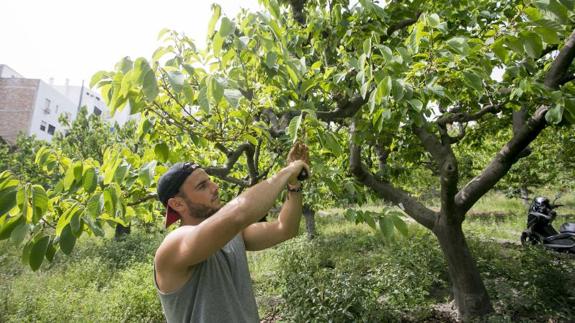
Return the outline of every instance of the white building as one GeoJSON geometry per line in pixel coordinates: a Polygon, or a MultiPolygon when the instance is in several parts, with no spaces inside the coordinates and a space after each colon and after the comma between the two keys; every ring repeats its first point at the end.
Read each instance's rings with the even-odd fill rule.
{"type": "Polygon", "coordinates": [[[27,79],[6,65],[0,64],[0,137],[10,144],[14,144],[19,133],[34,135],[39,139],[50,141],[56,131],[64,131],[63,126],[58,121],[61,114],[66,114],[69,120],[75,119],[81,106],[86,106],[89,114],[101,115],[104,119],[111,123],[117,122],[120,126],[130,119],[139,116],[129,116],[129,107],[125,108],[111,118],[109,110],[99,95],[83,86],[70,86],[67,80],[64,86],[54,86],[38,79],[27,79]]]}

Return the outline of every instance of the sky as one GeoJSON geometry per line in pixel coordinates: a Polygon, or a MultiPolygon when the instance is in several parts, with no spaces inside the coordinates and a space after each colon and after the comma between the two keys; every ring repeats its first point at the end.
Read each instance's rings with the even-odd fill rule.
{"type": "Polygon", "coordinates": [[[155,1],[141,0],[100,0],[96,1],[68,0],[5,0],[0,3],[0,64],[7,65],[26,78],[38,78],[48,82],[53,77],[55,85],[63,85],[68,78],[71,85],[81,85],[82,81],[89,83],[91,76],[99,70],[112,70],[116,62],[125,56],[150,58],[154,50],[162,44],[156,37],[164,27],[184,33],[196,41],[197,47],[204,47],[208,23],[211,16],[211,5],[215,2],[222,6],[222,14],[232,18],[243,8],[254,11],[260,8],[256,0],[217,0],[213,1],[193,0],[159,0],[155,1]]]}

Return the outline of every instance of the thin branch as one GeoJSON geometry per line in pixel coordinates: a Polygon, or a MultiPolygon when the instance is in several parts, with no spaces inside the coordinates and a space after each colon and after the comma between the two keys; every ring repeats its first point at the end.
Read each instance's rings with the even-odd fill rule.
{"type": "Polygon", "coordinates": [[[352,137],[350,141],[350,170],[354,177],[386,200],[391,202],[401,207],[409,215],[419,223],[431,230],[432,230],[438,215],[418,202],[406,192],[388,183],[378,181],[365,166],[361,161],[361,150],[360,145],[354,143],[355,131],[355,121],[351,126],[350,130],[352,137]]]}
{"type": "Polygon", "coordinates": [[[157,198],[157,193],[150,193],[135,201],[127,203],[127,206],[134,206],[145,202],[151,199],[153,199],[157,198]]]}

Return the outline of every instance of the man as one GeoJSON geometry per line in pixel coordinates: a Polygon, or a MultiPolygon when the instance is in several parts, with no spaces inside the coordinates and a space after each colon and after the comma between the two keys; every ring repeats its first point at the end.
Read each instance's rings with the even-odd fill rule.
{"type": "Polygon", "coordinates": [[[170,233],[161,244],[155,254],[154,265],[155,282],[167,322],[260,322],[250,279],[245,250],[261,250],[296,236],[302,211],[302,187],[297,178],[302,170],[309,172],[307,146],[297,143],[288,154],[288,165],[270,178],[250,188],[222,207],[218,197],[218,187],[198,165],[189,163],[175,165],[158,180],[158,197],[166,207],[166,227],[179,219],[182,225],[170,233]],[[277,197],[287,185],[288,196],[281,209],[278,219],[273,222],[258,222],[272,207],[277,197]]]}

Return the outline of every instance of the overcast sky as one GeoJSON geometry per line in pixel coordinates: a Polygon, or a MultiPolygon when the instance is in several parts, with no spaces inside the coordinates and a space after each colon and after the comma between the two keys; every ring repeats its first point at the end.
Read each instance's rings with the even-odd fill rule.
{"type": "Polygon", "coordinates": [[[62,0],[3,0],[0,6],[0,64],[6,64],[27,78],[39,78],[47,81],[53,76],[55,84],[64,84],[66,78],[74,85],[80,85],[83,79],[88,82],[93,74],[100,70],[111,70],[116,62],[124,56],[129,56],[134,59],[141,56],[148,58],[161,43],[157,41],[157,33],[164,28],[168,28],[183,32],[195,40],[199,48],[204,46],[208,22],[211,16],[211,4],[215,2],[221,4],[223,14],[233,18],[241,8],[255,10],[259,8],[257,0],[216,0],[212,1],[192,0],[159,0],[155,1],[117,0],[84,1],[62,0]]]}

